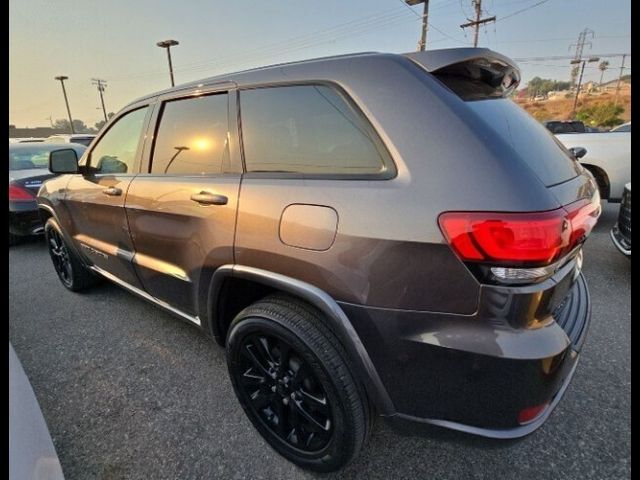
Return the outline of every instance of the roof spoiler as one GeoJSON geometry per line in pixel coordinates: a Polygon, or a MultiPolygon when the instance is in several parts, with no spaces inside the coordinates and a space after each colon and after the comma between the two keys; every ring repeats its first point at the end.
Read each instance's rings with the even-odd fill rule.
{"type": "Polygon", "coordinates": [[[500,97],[505,97],[514,91],[520,83],[520,72],[514,61],[505,56],[486,48],[454,48],[429,51],[408,53],[404,55],[425,70],[438,78],[448,87],[465,100],[475,100],[500,97]]]}

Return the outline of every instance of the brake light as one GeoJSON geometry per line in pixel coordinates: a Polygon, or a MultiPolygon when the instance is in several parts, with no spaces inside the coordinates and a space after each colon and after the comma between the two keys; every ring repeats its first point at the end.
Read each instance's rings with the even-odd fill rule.
{"type": "Polygon", "coordinates": [[[482,212],[445,212],[439,216],[439,225],[446,239],[463,261],[515,266],[545,266],[554,263],[570,251],[588,236],[595,224],[600,213],[599,201],[586,200],[574,203],[564,208],[543,212],[520,213],[482,212]]]}
{"type": "Polygon", "coordinates": [[[448,212],[439,216],[439,223],[444,235],[458,255],[465,261],[488,262],[515,265],[526,263],[545,265],[552,263],[562,255],[569,247],[571,235],[570,224],[563,208],[549,212],[529,213],[448,212]]]}
{"type": "Polygon", "coordinates": [[[589,235],[594,227],[601,212],[601,207],[599,202],[590,202],[587,200],[579,201],[566,207],[571,224],[572,232],[570,242],[574,244],[578,243],[589,235]]]}
{"type": "Polygon", "coordinates": [[[9,184],[9,200],[15,201],[28,200],[33,200],[35,197],[30,191],[24,188],[17,185],[13,185],[9,184]]]}

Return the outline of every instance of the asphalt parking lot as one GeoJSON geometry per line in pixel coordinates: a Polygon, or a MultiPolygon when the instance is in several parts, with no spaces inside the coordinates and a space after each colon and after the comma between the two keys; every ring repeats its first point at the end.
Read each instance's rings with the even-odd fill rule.
{"type": "MultiPolygon", "coordinates": [[[[37,239],[9,249],[9,336],[36,393],[68,480],[135,478],[173,479],[244,478],[318,478],[281,459],[256,433],[237,402],[228,379],[223,350],[191,326],[107,282],[83,294],[69,293],[59,282],[50,263],[44,242],[37,239]]],[[[578,370],[564,398],[545,425],[527,438],[505,443],[432,428],[419,435],[400,434],[378,421],[368,446],[361,456],[342,473],[324,478],[448,478],[587,479],[630,478],[631,464],[630,262],[615,250],[607,234],[617,215],[618,204],[604,205],[604,214],[585,248],[584,270],[592,296],[592,323],[578,370]]]]}

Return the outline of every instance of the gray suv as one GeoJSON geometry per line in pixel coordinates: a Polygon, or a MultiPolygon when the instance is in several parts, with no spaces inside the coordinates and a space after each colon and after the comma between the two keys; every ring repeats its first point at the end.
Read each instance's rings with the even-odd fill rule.
{"type": "Polygon", "coordinates": [[[431,424],[489,437],[512,438],[529,434],[545,421],[562,396],[573,375],[590,318],[590,301],[582,270],[582,245],[601,213],[598,191],[592,176],[543,127],[508,98],[519,83],[519,71],[511,60],[488,49],[468,48],[405,54],[364,53],[272,66],[189,83],[136,100],[111,119],[78,162],[73,150],[61,149],[50,154],[50,169],[61,175],[43,184],[38,197],[53,265],[64,286],[77,292],[103,277],[194,324],[226,348],[229,373],[238,400],[260,434],[284,457],[306,468],[322,471],[339,469],[361,451],[375,418],[431,424]]]}

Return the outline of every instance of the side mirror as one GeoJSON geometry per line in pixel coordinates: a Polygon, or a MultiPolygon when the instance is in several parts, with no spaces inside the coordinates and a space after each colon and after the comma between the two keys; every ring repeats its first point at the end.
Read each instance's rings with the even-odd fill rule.
{"type": "Polygon", "coordinates": [[[77,152],[73,149],[61,149],[52,151],[49,154],[49,169],[52,173],[61,174],[71,174],[79,172],[77,152]]]}
{"type": "Polygon", "coordinates": [[[571,147],[573,148],[569,148],[569,150],[573,156],[577,159],[579,159],[585,156],[587,152],[586,148],[582,147],[571,147]]]}

